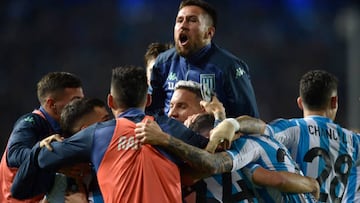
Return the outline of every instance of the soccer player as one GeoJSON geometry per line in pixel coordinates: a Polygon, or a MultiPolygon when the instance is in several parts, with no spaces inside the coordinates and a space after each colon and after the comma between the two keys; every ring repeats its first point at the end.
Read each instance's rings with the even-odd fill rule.
{"type": "MultiPolygon", "coordinates": [[[[351,171],[349,175],[347,187],[343,197],[342,202],[360,202],[360,179],[359,181],[360,173],[360,166],[355,166],[357,167],[352,167],[351,171]]],[[[358,138],[360,139],[360,131],[356,130],[352,130],[356,132],[354,133],[357,133],[358,138]]]]}
{"type": "MultiPolygon", "coordinates": [[[[32,148],[36,143],[55,133],[61,133],[59,122],[61,112],[64,106],[72,100],[84,96],[81,82],[79,78],[73,74],[66,72],[50,72],[41,78],[37,85],[37,96],[40,103],[40,107],[32,112],[24,115],[19,118],[15,124],[0,164],[0,202],[38,202],[43,198],[43,194],[31,199],[20,201],[13,198],[10,193],[10,188],[14,177],[17,172],[18,168],[29,156],[32,148]]],[[[47,188],[50,186],[43,183],[40,187],[47,188]]],[[[52,177],[52,174],[48,174],[47,178],[52,177]]],[[[46,193],[46,190],[41,191],[46,193]]]]}
{"type": "Polygon", "coordinates": [[[145,115],[144,110],[147,103],[147,95],[148,87],[145,69],[129,66],[113,68],[110,92],[108,96],[108,104],[116,119],[92,125],[61,142],[51,143],[53,151],[38,147],[34,147],[30,156],[20,168],[13,185],[13,190],[20,192],[12,195],[22,197],[21,188],[26,188],[30,183],[35,184],[34,176],[38,175],[43,170],[54,171],[66,164],[72,164],[79,161],[90,162],[94,165],[102,194],[106,203],[119,202],[181,202],[180,173],[177,165],[184,163],[162,150],[148,145],[142,145],[135,137],[135,123],[154,118],[166,132],[198,147],[205,147],[207,142],[201,143],[202,137],[196,134],[177,121],[166,117],[154,117],[145,115]]]}
{"type": "Polygon", "coordinates": [[[173,47],[173,45],[169,43],[165,43],[153,42],[155,43],[150,43],[147,48],[146,52],[144,56],[145,65],[147,73],[147,78],[150,86],[150,80],[154,64],[156,59],[159,54],[173,47]]]}
{"type": "Polygon", "coordinates": [[[319,182],[321,188],[319,201],[324,202],[337,202],[341,201],[347,184],[349,180],[348,178],[352,167],[356,166],[360,159],[359,140],[355,133],[343,128],[334,122],[338,108],[338,91],[337,93],[338,81],[334,75],[322,70],[312,70],[303,75],[300,81],[299,91],[300,95],[297,100],[299,108],[303,110],[304,118],[286,120],[284,119],[278,119],[269,124],[269,131],[275,134],[277,140],[281,141],[289,150],[292,156],[306,175],[316,178],[319,182]]]}
{"type": "MultiPolygon", "coordinates": [[[[213,96],[212,100],[209,102],[202,101],[201,85],[199,83],[192,81],[184,81],[180,80],[175,86],[175,90],[170,102],[170,110],[168,115],[182,122],[187,122],[192,130],[206,136],[213,127],[222,120],[225,119],[225,110],[221,102],[217,100],[216,96],[213,96]],[[210,112],[211,116],[207,116],[204,112],[210,112]],[[200,119],[204,117],[208,119],[202,120],[200,119]],[[194,122],[189,121],[194,119],[194,122]],[[195,127],[199,125],[197,129],[195,127]]],[[[246,182],[244,175],[239,169],[230,173],[217,174],[199,181],[194,185],[189,188],[184,188],[183,194],[186,196],[186,201],[191,203],[191,198],[195,198],[191,191],[196,190],[196,201],[234,201],[238,202],[242,200],[257,201],[251,187],[246,182]]],[[[259,167],[255,169],[258,170],[254,175],[258,180],[258,185],[277,187],[278,182],[288,177],[274,171],[270,171],[259,167]],[[277,177],[276,181],[263,182],[265,180],[269,180],[269,176],[273,180],[277,177]],[[260,173],[262,178],[258,178],[260,173]]]]}
{"type": "MultiPolygon", "coordinates": [[[[92,169],[89,163],[79,163],[74,165],[61,168],[56,175],[54,183],[52,188],[46,196],[46,200],[50,202],[74,202],[79,203],[84,202],[88,203],[90,199],[94,203],[103,202],[101,194],[97,184],[97,179],[92,173],[92,169]]],[[[97,122],[101,122],[109,120],[110,116],[103,101],[95,98],[90,99],[88,98],[81,98],[79,99],[75,99],[65,106],[61,114],[60,123],[62,130],[62,136],[69,137],[81,130],[97,122]]],[[[47,143],[48,150],[52,150],[51,145],[47,143]]]]}
{"type": "MultiPolygon", "coordinates": [[[[320,202],[339,202],[343,200],[345,190],[347,190],[347,200],[352,202],[356,191],[355,184],[356,178],[349,179],[350,173],[355,174],[357,170],[353,168],[359,166],[360,145],[358,136],[353,132],[342,127],[334,122],[338,108],[338,79],[333,75],[323,70],[311,70],[303,75],[300,81],[299,90],[300,95],[297,100],[298,106],[303,112],[303,118],[285,119],[278,119],[268,124],[265,134],[269,135],[274,134],[275,138],[284,144],[289,150],[292,156],[306,176],[316,178],[320,185],[320,202]]],[[[257,131],[256,132],[263,133],[263,131],[257,131]]]]}
{"type": "Polygon", "coordinates": [[[217,19],[217,14],[214,8],[205,1],[199,0],[185,0],[180,3],[174,27],[174,41],[175,47],[159,54],[154,65],[151,80],[151,85],[153,89],[153,101],[151,106],[146,109],[152,111],[163,111],[164,107],[166,115],[170,107],[170,100],[174,91],[175,84],[180,80],[190,80],[198,82],[214,91],[226,109],[227,117],[234,117],[242,115],[248,115],[258,117],[258,112],[254,90],[251,83],[249,69],[245,62],[230,53],[226,50],[221,48],[212,41],[215,34],[217,19]]]}
{"type": "MultiPolygon", "coordinates": [[[[259,187],[255,188],[259,195],[260,201],[269,202],[281,202],[285,201],[292,202],[314,202],[314,198],[306,192],[311,192],[316,195],[319,191],[319,186],[315,179],[297,175],[302,173],[297,171],[295,163],[287,152],[286,148],[270,136],[261,135],[243,136],[232,143],[232,148],[224,152],[212,154],[206,151],[189,145],[169,135],[161,130],[156,122],[148,120],[146,123],[138,123],[135,130],[136,136],[142,143],[162,146],[187,162],[193,168],[198,169],[197,178],[203,178],[215,174],[239,170],[246,166],[250,167],[252,175],[250,175],[255,183],[266,182],[261,186],[274,186],[277,182],[276,189],[269,187],[259,187]],[[293,178],[280,178],[282,175],[275,176],[271,176],[263,170],[256,170],[260,167],[271,170],[277,170],[282,171],[283,176],[290,176],[293,178]],[[304,194],[294,194],[296,193],[306,193],[304,194]],[[258,176],[254,174],[259,172],[258,176]],[[265,176],[267,179],[263,180],[265,176]]],[[[229,133],[234,134],[240,127],[237,122],[230,118],[223,121],[213,130],[210,139],[217,134],[229,133]]],[[[250,198],[247,190],[242,193],[236,194],[241,197],[226,196],[224,199],[218,199],[218,201],[231,202],[244,200],[250,198]]]]}

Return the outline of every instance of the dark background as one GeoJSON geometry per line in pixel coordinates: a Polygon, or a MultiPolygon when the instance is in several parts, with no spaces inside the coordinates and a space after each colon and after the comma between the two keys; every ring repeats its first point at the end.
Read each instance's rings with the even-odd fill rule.
{"type": "MultiPolygon", "coordinates": [[[[16,0],[2,0],[0,4],[0,98],[0,151],[4,148],[14,123],[19,116],[31,111],[39,105],[36,96],[36,83],[45,74],[51,71],[68,71],[77,74],[83,81],[85,94],[90,97],[106,98],[109,88],[111,69],[117,65],[131,64],[143,66],[144,62],[143,56],[148,44],[152,42],[173,42],[173,29],[179,1],[167,0],[120,0],[114,1],[72,0],[40,0],[36,1],[16,0]]],[[[279,117],[302,117],[301,111],[297,108],[296,101],[298,94],[298,81],[302,74],[311,69],[324,69],[338,76],[340,83],[339,100],[340,106],[336,122],[346,126],[359,128],[360,122],[355,126],[349,126],[348,112],[352,112],[347,104],[348,97],[347,90],[349,73],[348,64],[348,46],[344,27],[347,21],[343,18],[348,10],[359,11],[358,1],[285,0],[281,1],[261,0],[252,1],[238,0],[215,0],[210,1],[218,11],[219,20],[214,40],[219,45],[227,49],[243,60],[249,65],[253,84],[257,98],[261,118],[266,121],[279,117]]]]}

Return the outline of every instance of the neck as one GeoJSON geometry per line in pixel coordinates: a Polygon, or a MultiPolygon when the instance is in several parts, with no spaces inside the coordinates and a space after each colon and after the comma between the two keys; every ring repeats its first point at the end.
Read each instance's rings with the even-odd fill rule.
{"type": "Polygon", "coordinates": [[[48,115],[56,121],[59,122],[60,118],[60,116],[55,113],[51,108],[47,108],[46,106],[42,106],[44,110],[45,110],[48,115]]]}
{"type": "MultiPolygon", "coordinates": [[[[130,109],[128,108],[118,108],[116,109],[112,109],[112,112],[115,118],[116,118],[123,113],[128,110],[130,109]]],[[[135,108],[139,108],[140,110],[145,111],[145,107],[133,107],[135,108]]]]}
{"type": "Polygon", "coordinates": [[[331,112],[330,112],[323,110],[316,110],[318,111],[312,110],[305,110],[304,108],[303,115],[304,117],[311,116],[321,116],[329,118],[332,120],[334,120],[334,118],[331,112]]]}

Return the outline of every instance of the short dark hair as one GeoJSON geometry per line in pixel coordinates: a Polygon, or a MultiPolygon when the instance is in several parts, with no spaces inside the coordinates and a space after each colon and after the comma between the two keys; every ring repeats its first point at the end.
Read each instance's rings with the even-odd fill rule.
{"type": "Polygon", "coordinates": [[[179,10],[186,6],[197,6],[201,8],[211,17],[213,26],[216,27],[217,21],[217,14],[215,9],[210,4],[205,1],[201,0],[183,0],[180,5],[179,8],[179,10]]]}
{"type": "Polygon", "coordinates": [[[338,84],[338,79],[333,75],[323,70],[313,70],[308,72],[303,75],[300,81],[299,93],[305,106],[311,110],[321,110],[325,108],[334,91],[337,92],[338,84]]]}
{"type": "Polygon", "coordinates": [[[165,43],[153,42],[155,43],[150,43],[147,48],[145,55],[144,54],[145,65],[148,65],[148,61],[152,59],[154,59],[161,53],[173,47],[174,46],[170,43],[165,43]]]}
{"type": "Polygon", "coordinates": [[[112,74],[111,87],[113,96],[118,104],[126,108],[135,107],[139,107],[144,100],[145,102],[148,89],[147,78],[145,69],[141,67],[137,67],[130,65],[125,66],[117,67],[112,70],[112,74]]]}
{"type": "Polygon", "coordinates": [[[195,118],[194,122],[189,125],[189,128],[193,131],[202,135],[204,131],[210,131],[214,126],[215,118],[213,114],[206,113],[202,113],[195,118]]]}
{"type": "Polygon", "coordinates": [[[42,104],[45,102],[46,97],[50,94],[55,94],[63,91],[67,88],[78,88],[82,87],[82,83],[80,79],[75,75],[71,73],[67,72],[50,72],[41,78],[41,79],[37,84],[37,94],[39,102],[42,104]]]}
{"type": "Polygon", "coordinates": [[[94,112],[96,106],[97,107],[105,107],[105,102],[99,99],[95,98],[78,98],[73,100],[66,105],[65,106],[62,111],[60,119],[60,125],[63,132],[63,136],[68,137],[74,134],[75,133],[74,129],[78,121],[93,112],[94,112]]]}

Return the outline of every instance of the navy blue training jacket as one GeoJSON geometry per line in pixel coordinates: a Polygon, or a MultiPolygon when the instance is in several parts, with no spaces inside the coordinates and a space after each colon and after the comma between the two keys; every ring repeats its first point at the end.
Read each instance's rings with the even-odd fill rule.
{"type": "Polygon", "coordinates": [[[227,117],[236,117],[242,115],[249,115],[255,117],[259,117],[255,94],[251,83],[248,66],[241,60],[227,51],[219,47],[215,43],[211,43],[192,56],[187,58],[178,55],[175,48],[170,49],[160,54],[157,58],[153,68],[153,72],[151,77],[152,95],[152,105],[146,110],[156,112],[165,108],[165,113],[169,112],[169,105],[174,89],[176,82],[180,80],[192,80],[206,85],[216,93],[216,95],[223,104],[226,110],[227,117]]]}

